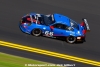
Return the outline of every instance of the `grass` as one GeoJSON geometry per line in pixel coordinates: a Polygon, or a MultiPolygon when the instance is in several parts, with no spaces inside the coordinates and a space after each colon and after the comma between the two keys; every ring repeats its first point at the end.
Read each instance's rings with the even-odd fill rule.
{"type": "Polygon", "coordinates": [[[52,65],[51,63],[44,62],[30,59],[16,56],[8,54],[2,53],[0,51],[0,67],[63,67],[61,66],[47,66],[47,64],[52,65]],[[46,65],[44,66],[25,66],[25,64],[33,64],[31,65],[35,64],[34,65],[40,64],[38,65],[46,65]]]}

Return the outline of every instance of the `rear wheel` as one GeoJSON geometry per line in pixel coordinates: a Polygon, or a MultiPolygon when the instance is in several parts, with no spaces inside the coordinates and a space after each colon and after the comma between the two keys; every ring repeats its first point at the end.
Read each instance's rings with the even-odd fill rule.
{"type": "Polygon", "coordinates": [[[35,29],[32,31],[32,35],[36,36],[40,36],[42,32],[40,29],[35,29]]]}
{"type": "Polygon", "coordinates": [[[66,41],[69,43],[71,43],[71,44],[76,42],[76,37],[72,36],[68,36],[70,37],[66,37],[66,41]]]}

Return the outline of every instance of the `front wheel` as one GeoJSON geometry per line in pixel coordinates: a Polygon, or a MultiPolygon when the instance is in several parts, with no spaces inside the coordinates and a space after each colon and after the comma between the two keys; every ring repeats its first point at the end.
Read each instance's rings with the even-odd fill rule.
{"type": "Polygon", "coordinates": [[[36,36],[40,36],[42,33],[43,32],[39,29],[35,29],[32,31],[32,35],[36,36]]]}
{"type": "Polygon", "coordinates": [[[71,44],[76,42],[76,37],[72,36],[68,36],[70,37],[66,37],[66,41],[71,44]]]}

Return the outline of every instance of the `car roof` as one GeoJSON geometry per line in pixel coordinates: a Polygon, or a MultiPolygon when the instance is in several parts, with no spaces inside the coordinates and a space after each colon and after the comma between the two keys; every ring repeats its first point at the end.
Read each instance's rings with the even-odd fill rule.
{"type": "Polygon", "coordinates": [[[54,15],[53,13],[54,20],[55,18],[55,23],[59,23],[57,22],[65,24],[69,26],[70,26],[70,18],[69,18],[66,16],[59,14],[55,13],[54,15]]]}
{"type": "MultiPolygon", "coordinates": [[[[53,13],[55,14],[52,14],[54,18],[56,24],[57,23],[61,23],[67,25],[68,26],[72,25],[70,23],[70,18],[61,14],[53,13]]],[[[27,14],[28,15],[35,15],[39,13],[32,12],[27,14]]],[[[41,14],[39,15],[43,15],[45,14],[41,14]]],[[[25,14],[25,16],[26,16],[26,15],[25,14]]]]}

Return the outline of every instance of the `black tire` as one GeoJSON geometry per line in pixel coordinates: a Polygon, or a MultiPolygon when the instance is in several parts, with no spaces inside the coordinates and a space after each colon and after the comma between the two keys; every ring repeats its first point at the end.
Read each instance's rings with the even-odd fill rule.
{"type": "Polygon", "coordinates": [[[40,29],[35,29],[32,31],[32,35],[35,36],[41,36],[42,32],[40,29]]]}
{"type": "Polygon", "coordinates": [[[66,41],[71,44],[76,42],[76,37],[72,36],[68,36],[70,37],[66,37],[66,41]]]}

